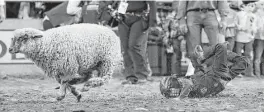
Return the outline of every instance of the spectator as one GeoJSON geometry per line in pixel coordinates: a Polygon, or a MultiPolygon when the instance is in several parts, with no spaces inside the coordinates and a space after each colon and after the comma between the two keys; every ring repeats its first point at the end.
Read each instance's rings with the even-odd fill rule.
{"type": "MultiPolygon", "coordinates": [[[[226,1],[180,1],[179,4],[178,13],[176,18],[180,21],[180,28],[181,32],[186,33],[187,33],[186,38],[187,49],[187,53],[188,57],[192,60],[192,54],[190,54],[194,51],[194,47],[201,44],[201,31],[203,27],[206,33],[209,40],[209,45],[214,45],[218,43],[219,27],[219,26],[223,29],[225,29],[225,18],[227,14],[228,10],[228,5],[226,1]],[[221,21],[219,23],[218,21],[214,10],[218,10],[221,17],[221,21]]],[[[201,67],[194,65],[195,71],[201,67]]],[[[189,69],[194,68],[191,66],[187,68],[189,69]]],[[[189,74],[193,74],[195,73],[191,73],[189,74]]],[[[193,63],[188,63],[191,64],[193,63]]]]}
{"type": "Polygon", "coordinates": [[[235,40],[236,32],[235,21],[234,23],[236,15],[240,10],[240,6],[242,3],[243,2],[239,0],[237,1],[228,1],[230,9],[227,15],[226,19],[227,23],[227,27],[225,31],[223,32],[225,37],[225,40],[229,42],[228,46],[227,47],[228,50],[233,51],[235,40]]]}
{"type": "Polygon", "coordinates": [[[94,23],[98,24],[99,23],[98,16],[99,12],[98,14],[99,2],[99,1],[93,0],[88,3],[90,4],[88,4],[86,9],[84,9],[85,11],[82,18],[83,18],[82,22],[85,23],[94,23]]]}
{"type": "Polygon", "coordinates": [[[29,18],[30,10],[30,2],[21,2],[20,5],[18,18],[21,19],[29,19],[30,17],[29,18]]]}
{"type": "Polygon", "coordinates": [[[6,13],[5,2],[6,1],[2,0],[0,2],[0,23],[4,21],[6,17],[6,13]]]}
{"type": "MultiPolygon", "coordinates": [[[[257,31],[257,16],[252,12],[254,11],[256,6],[255,1],[243,1],[243,4],[244,6],[242,11],[238,12],[235,22],[238,30],[235,42],[236,43],[235,52],[240,55],[242,54],[242,50],[244,50],[244,55],[250,59],[252,59],[251,53],[253,52],[253,43],[255,35],[257,31]]],[[[248,68],[245,73],[248,76],[253,76],[252,65],[252,63],[248,68]]]]}
{"type": "Polygon", "coordinates": [[[176,59],[175,63],[171,63],[174,62],[174,61],[170,60],[167,61],[168,65],[167,72],[171,74],[176,74],[180,76],[182,75],[181,72],[181,60],[182,56],[181,47],[181,42],[183,38],[183,35],[178,32],[178,25],[177,20],[175,20],[177,9],[177,1],[172,2],[172,6],[167,6],[163,3],[162,2],[158,3],[160,7],[158,7],[157,16],[158,16],[157,21],[159,27],[161,28],[165,35],[164,34],[163,42],[166,46],[167,55],[168,59],[171,59],[171,56],[172,58],[174,53],[175,57],[175,61],[176,59]],[[171,68],[172,64],[175,64],[175,68],[172,68],[173,69],[175,69],[175,72],[171,72],[171,68]]]}
{"type": "Polygon", "coordinates": [[[44,18],[44,12],[46,8],[45,4],[43,3],[45,2],[35,2],[30,4],[32,5],[31,10],[30,17],[36,18],[37,19],[44,18]]]}
{"type": "Polygon", "coordinates": [[[122,7],[119,9],[117,13],[113,13],[112,15],[116,15],[114,14],[121,15],[117,17],[123,17],[120,19],[118,18],[120,21],[118,25],[118,28],[121,41],[121,45],[122,47],[124,60],[125,72],[126,81],[122,82],[122,84],[133,84],[144,83],[148,81],[153,81],[151,77],[150,76],[152,75],[150,69],[149,71],[148,61],[146,57],[147,44],[147,40],[148,38],[146,34],[147,29],[151,29],[155,26],[156,22],[156,2],[154,1],[123,1],[121,2],[115,2],[111,3],[112,5],[116,3],[118,3],[122,5],[123,6],[127,5],[127,8],[122,9],[122,7]]]}
{"type": "Polygon", "coordinates": [[[44,18],[43,22],[43,26],[44,30],[51,29],[49,28],[57,27],[63,25],[71,24],[80,22],[81,17],[82,7],[84,2],[81,2],[81,0],[69,0],[64,2],[50,10],[51,11],[46,12],[46,16],[44,18]]]}
{"type": "Polygon", "coordinates": [[[256,16],[258,16],[258,22],[257,24],[259,25],[257,33],[255,37],[254,44],[254,63],[253,61],[254,65],[253,67],[254,69],[254,74],[259,77],[264,75],[262,74],[261,73],[261,69],[260,71],[261,63],[261,59],[263,54],[264,46],[264,1],[263,1],[256,3],[258,4],[257,7],[256,16]]]}

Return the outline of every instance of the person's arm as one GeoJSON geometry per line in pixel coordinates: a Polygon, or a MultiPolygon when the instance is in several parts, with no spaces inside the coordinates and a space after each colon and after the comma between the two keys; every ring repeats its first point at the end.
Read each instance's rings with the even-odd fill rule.
{"type": "Polygon", "coordinates": [[[5,20],[6,16],[5,9],[6,11],[5,6],[5,1],[4,0],[0,0],[0,23],[4,20],[5,20]]]}
{"type": "Polygon", "coordinates": [[[149,27],[154,27],[157,23],[157,19],[156,21],[157,17],[156,19],[157,15],[156,17],[157,9],[156,1],[148,1],[149,7],[150,8],[149,13],[149,27]]]}
{"type": "Polygon", "coordinates": [[[78,7],[81,1],[82,0],[70,0],[68,1],[67,10],[67,14],[71,15],[75,15],[81,12],[82,8],[83,7],[78,7]]]}
{"type": "Polygon", "coordinates": [[[184,1],[179,1],[178,7],[176,10],[176,8],[174,9],[178,12],[177,13],[176,19],[179,20],[180,24],[186,24],[186,20],[185,19],[187,12],[187,5],[188,1],[182,0],[184,1]]]}
{"type": "Polygon", "coordinates": [[[224,1],[218,1],[218,5],[217,8],[218,6],[218,11],[220,15],[221,19],[221,20],[225,20],[229,11],[229,9],[228,11],[229,7],[228,4],[226,0],[222,0],[224,1]]]}
{"type": "Polygon", "coordinates": [[[254,25],[252,31],[254,32],[251,32],[255,35],[257,32],[258,28],[260,28],[258,24],[259,24],[258,20],[259,22],[259,17],[258,19],[257,15],[254,14],[254,18],[257,20],[254,21],[254,25]]]}
{"type": "Polygon", "coordinates": [[[180,97],[174,98],[177,100],[182,100],[188,97],[189,93],[192,91],[193,85],[192,79],[182,78],[178,80],[182,80],[181,81],[183,85],[183,87],[179,96],[180,97]]]}

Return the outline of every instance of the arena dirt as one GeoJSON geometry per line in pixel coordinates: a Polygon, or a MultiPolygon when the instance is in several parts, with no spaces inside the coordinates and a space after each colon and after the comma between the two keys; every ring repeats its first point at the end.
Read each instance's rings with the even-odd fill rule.
{"type": "MultiPolygon", "coordinates": [[[[144,85],[126,85],[124,86],[120,84],[120,78],[116,78],[111,81],[110,84],[98,88],[94,88],[87,92],[82,93],[83,97],[81,102],[77,103],[75,98],[72,94],[68,93],[66,97],[63,101],[57,102],[55,99],[60,90],[53,89],[58,86],[57,82],[40,74],[34,78],[30,75],[14,76],[7,74],[0,74],[1,77],[0,82],[0,112],[19,112],[23,111],[28,112],[182,112],[187,111],[202,112],[206,111],[211,112],[217,111],[226,112],[264,112],[264,79],[248,78],[238,78],[232,81],[222,93],[215,97],[196,99],[189,99],[184,102],[177,102],[170,99],[167,99],[161,96],[159,90],[159,82],[160,78],[155,78],[155,82],[144,85]]],[[[82,85],[77,85],[76,88],[81,89],[82,85]]]]}

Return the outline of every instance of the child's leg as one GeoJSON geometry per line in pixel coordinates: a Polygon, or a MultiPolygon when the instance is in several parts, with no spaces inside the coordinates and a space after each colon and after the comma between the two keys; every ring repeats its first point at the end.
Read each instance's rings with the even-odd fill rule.
{"type": "Polygon", "coordinates": [[[244,56],[239,55],[231,51],[228,51],[227,54],[228,58],[227,58],[229,62],[233,63],[229,66],[229,73],[231,76],[233,80],[236,76],[237,76],[245,72],[245,71],[248,67],[250,63],[250,60],[244,56]]]}
{"type": "Polygon", "coordinates": [[[231,76],[228,75],[227,72],[228,74],[227,59],[227,45],[223,44],[218,44],[214,46],[210,51],[211,51],[213,52],[209,52],[212,54],[207,54],[206,60],[207,59],[211,57],[207,57],[210,56],[210,55],[215,57],[214,58],[212,66],[213,71],[217,77],[219,77],[224,80],[229,81],[231,80],[231,76]]]}
{"type": "Polygon", "coordinates": [[[240,42],[235,42],[236,46],[235,47],[235,53],[238,53],[236,54],[241,55],[243,53],[241,53],[244,46],[244,44],[240,42]]]}
{"type": "Polygon", "coordinates": [[[227,47],[228,50],[233,51],[235,40],[234,42],[234,37],[228,37],[227,36],[226,41],[230,42],[229,43],[227,47]]]}
{"type": "Polygon", "coordinates": [[[264,48],[264,40],[257,39],[253,42],[255,42],[254,55],[254,68],[253,66],[254,70],[254,74],[257,76],[260,76],[261,73],[260,68],[261,58],[264,48]]]}
{"type": "Polygon", "coordinates": [[[249,60],[250,58],[250,64],[246,71],[245,70],[245,75],[248,76],[252,76],[253,74],[252,70],[253,72],[252,68],[253,70],[252,58],[251,54],[253,50],[253,41],[250,42],[245,44],[245,49],[244,54],[249,60]]]}
{"type": "Polygon", "coordinates": [[[213,61],[211,66],[214,73],[212,74],[215,75],[217,77],[221,78],[221,79],[229,81],[231,80],[231,76],[228,75],[227,72],[228,74],[227,59],[227,45],[224,43],[220,43],[214,46],[212,46],[204,50],[204,58],[205,58],[202,62],[202,63],[207,61],[208,60],[213,61]],[[214,60],[209,60],[212,59],[214,60]]]}

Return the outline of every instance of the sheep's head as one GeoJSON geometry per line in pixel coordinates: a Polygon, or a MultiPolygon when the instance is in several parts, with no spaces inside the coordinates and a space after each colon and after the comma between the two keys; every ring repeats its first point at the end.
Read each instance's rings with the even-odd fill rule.
{"type": "Polygon", "coordinates": [[[26,50],[26,45],[31,41],[37,38],[39,38],[43,37],[43,32],[39,30],[31,28],[24,28],[22,29],[18,29],[14,31],[14,37],[12,38],[11,45],[9,49],[9,52],[13,54],[16,53],[21,53],[25,48],[26,50]]]}

